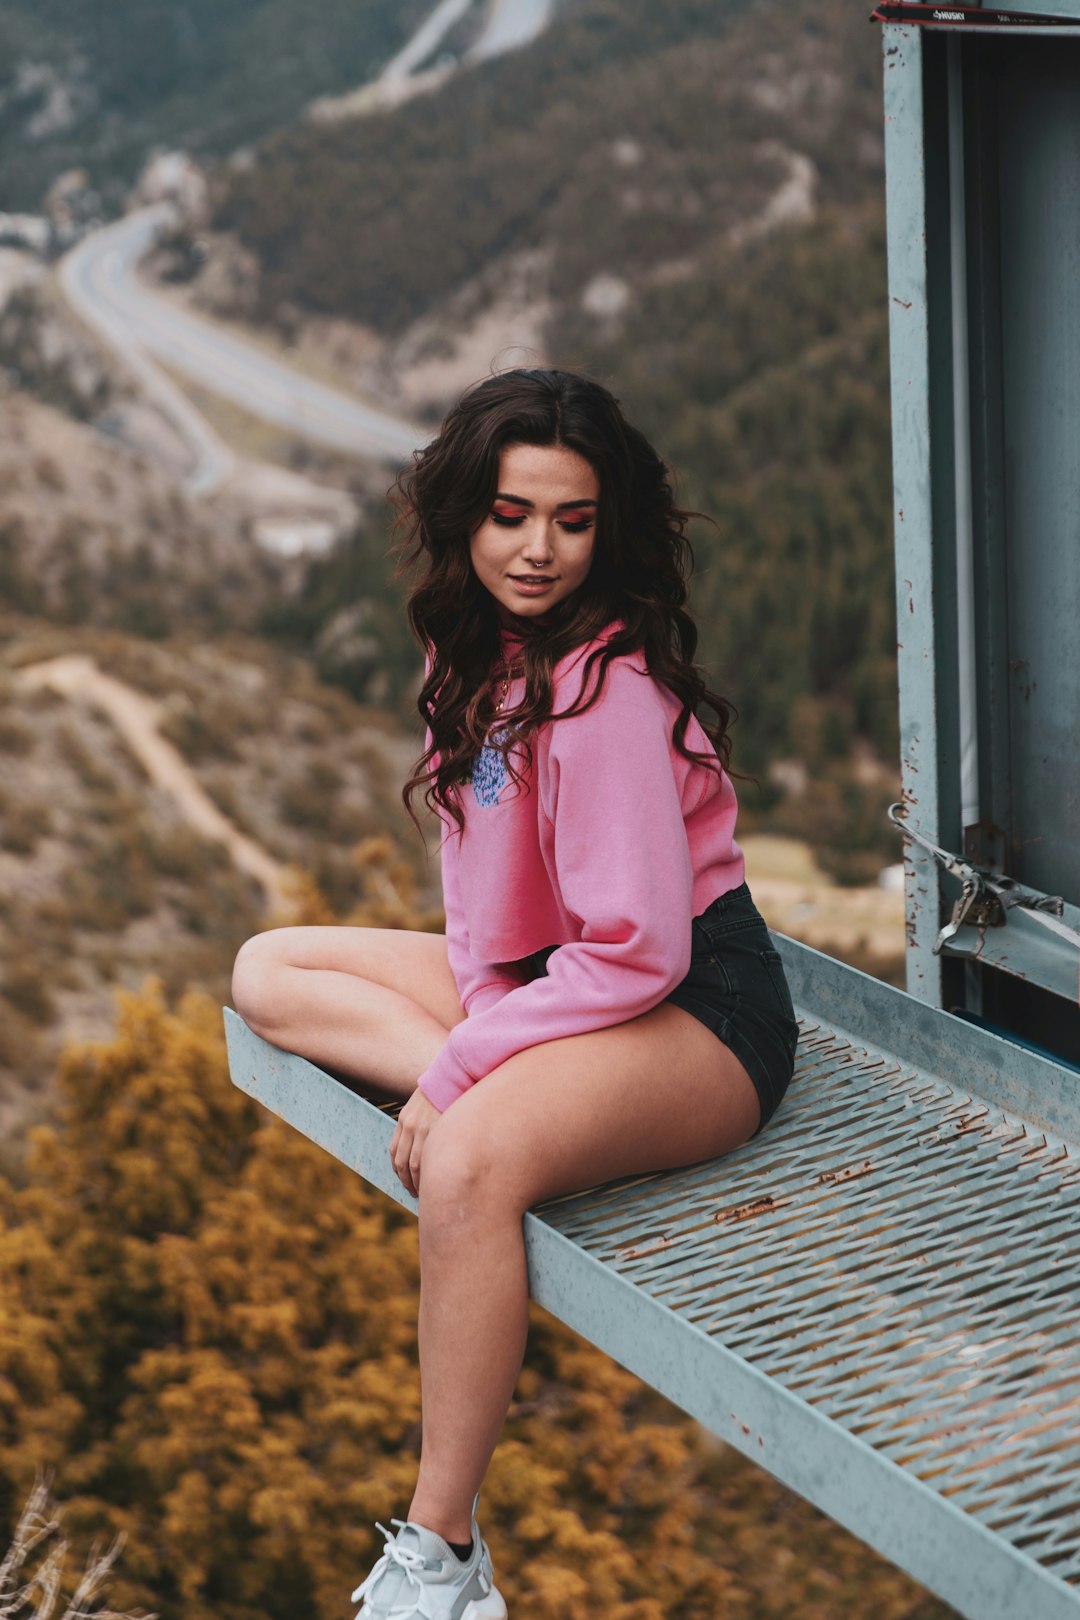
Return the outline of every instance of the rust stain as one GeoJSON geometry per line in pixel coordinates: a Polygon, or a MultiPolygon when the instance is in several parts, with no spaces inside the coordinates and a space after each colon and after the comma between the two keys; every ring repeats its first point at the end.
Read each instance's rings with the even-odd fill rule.
{"type": "Polygon", "coordinates": [[[722,1221],[740,1221],[750,1219],[773,1210],[790,1201],[790,1198],[777,1198],[770,1194],[766,1194],[761,1197],[746,1203],[726,1207],[714,1212],[713,1220],[718,1223],[722,1221]]]}
{"type": "Polygon", "coordinates": [[[872,1172],[873,1165],[871,1161],[865,1161],[860,1165],[848,1166],[840,1170],[821,1172],[817,1179],[820,1184],[837,1184],[860,1178],[872,1172]]]}
{"type": "MultiPolygon", "coordinates": [[[[912,302],[903,300],[898,297],[894,296],[893,302],[905,310],[910,310],[912,306],[912,302]]],[[[901,514],[901,521],[902,519],[902,512],[901,514]]]]}
{"type": "Polygon", "coordinates": [[[985,1110],[982,1114],[962,1116],[954,1121],[955,1130],[960,1134],[966,1133],[981,1126],[985,1123],[985,1110]]]}
{"type": "MultiPolygon", "coordinates": [[[[1009,660],[1007,666],[1011,674],[1019,676],[1022,671],[1030,676],[1030,665],[1028,659],[1009,660]]],[[[1037,684],[1034,680],[1018,681],[1018,686],[1025,702],[1028,702],[1037,684]]]]}
{"type": "Polygon", "coordinates": [[[674,1239],[668,1236],[660,1238],[653,1243],[640,1248],[630,1248],[618,1251],[615,1258],[619,1261],[639,1259],[660,1252],[673,1245],[674,1239]]]}

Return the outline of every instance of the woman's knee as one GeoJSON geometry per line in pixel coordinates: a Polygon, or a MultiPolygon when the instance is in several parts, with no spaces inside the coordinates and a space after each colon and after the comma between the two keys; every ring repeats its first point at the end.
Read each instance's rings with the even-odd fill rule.
{"type": "Polygon", "coordinates": [[[234,1007],[251,1029],[264,1036],[280,1021],[282,1010],[282,970],[287,966],[285,937],[289,929],[272,929],[249,938],[240,948],[234,962],[231,987],[234,1007]]]}
{"type": "Polygon", "coordinates": [[[512,1215],[519,1219],[523,1212],[503,1155],[498,1152],[498,1143],[476,1126],[479,1122],[460,1113],[455,1105],[446,1111],[425,1140],[420,1174],[419,1209],[421,1232],[438,1238],[466,1232],[490,1220],[512,1215]]]}

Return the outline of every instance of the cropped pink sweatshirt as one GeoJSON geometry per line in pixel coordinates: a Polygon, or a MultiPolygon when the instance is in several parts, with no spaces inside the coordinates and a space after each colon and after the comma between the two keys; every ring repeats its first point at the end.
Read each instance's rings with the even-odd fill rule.
{"type": "MultiPolygon", "coordinates": [[[[657,1005],[688,972],[691,944],[690,919],[744,879],[744,857],[733,837],[738,805],[728,773],[687,760],[673,747],[672,728],[681,706],[673,693],[651,677],[641,652],[615,657],[608,666],[601,697],[586,713],[545,723],[532,734],[533,768],[516,788],[497,749],[486,746],[474,765],[471,781],[457,789],[466,820],[461,839],[450,816],[442,811],[441,867],[449,961],[467,1018],[454,1029],[418,1084],[441,1112],[513,1054],[540,1043],[625,1022],[657,1005]],[[545,975],[531,980],[521,959],[553,944],[545,975]]],[[[570,707],[580,691],[586,655],[621,627],[616,620],[597,639],[567,654],[555,667],[553,717],[570,707]]],[[[693,715],[685,735],[689,748],[715,756],[714,748],[693,715]]],[[[524,697],[524,677],[512,681],[503,710],[512,710],[524,697]]],[[[521,637],[502,630],[503,656],[508,662],[520,645],[521,637]]]]}

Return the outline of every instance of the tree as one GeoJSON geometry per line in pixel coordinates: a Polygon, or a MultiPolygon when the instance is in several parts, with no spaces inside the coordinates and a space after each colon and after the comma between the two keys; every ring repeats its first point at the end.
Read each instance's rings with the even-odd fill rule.
{"type": "MultiPolygon", "coordinates": [[[[348,1593],[382,1548],[374,1520],[406,1512],[419,1443],[419,1383],[416,1364],[417,1244],[412,1217],[234,1089],[227,1075],[220,1008],[208,995],[189,991],[172,1010],[154,979],[140,994],[121,993],[115,1038],[68,1050],[59,1072],[63,1101],[55,1126],[36,1133],[25,1187],[0,1189],[0,1464],[9,1527],[40,1468],[50,1468],[78,1533],[127,1538],[114,1601],[156,1609],[164,1620],[343,1620],[348,1593]]],[[[734,1454],[711,1447],[695,1426],[631,1376],[535,1308],[529,1357],[484,1493],[484,1525],[514,1620],[570,1620],[585,1613],[622,1620],[711,1620],[797,1612],[806,1620],[829,1620],[872,1602],[884,1620],[913,1615],[911,1585],[734,1454]],[[788,1560],[774,1592],[756,1570],[788,1560]]]]}

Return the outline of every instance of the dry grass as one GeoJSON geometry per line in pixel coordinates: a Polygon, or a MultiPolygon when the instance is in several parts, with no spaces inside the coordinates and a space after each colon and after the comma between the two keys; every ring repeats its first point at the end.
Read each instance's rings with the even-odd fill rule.
{"type": "MultiPolygon", "coordinates": [[[[124,1544],[123,1536],[117,1536],[109,1547],[103,1550],[96,1544],[90,1549],[80,1576],[69,1593],[64,1593],[70,1544],[62,1529],[62,1513],[43,1480],[37,1481],[17,1521],[11,1545],[0,1562],[0,1620],[91,1620],[136,1620],[106,1607],[104,1602],[110,1576],[124,1544]]],[[[155,1615],[146,1615],[142,1620],[158,1620],[155,1615]]]]}

